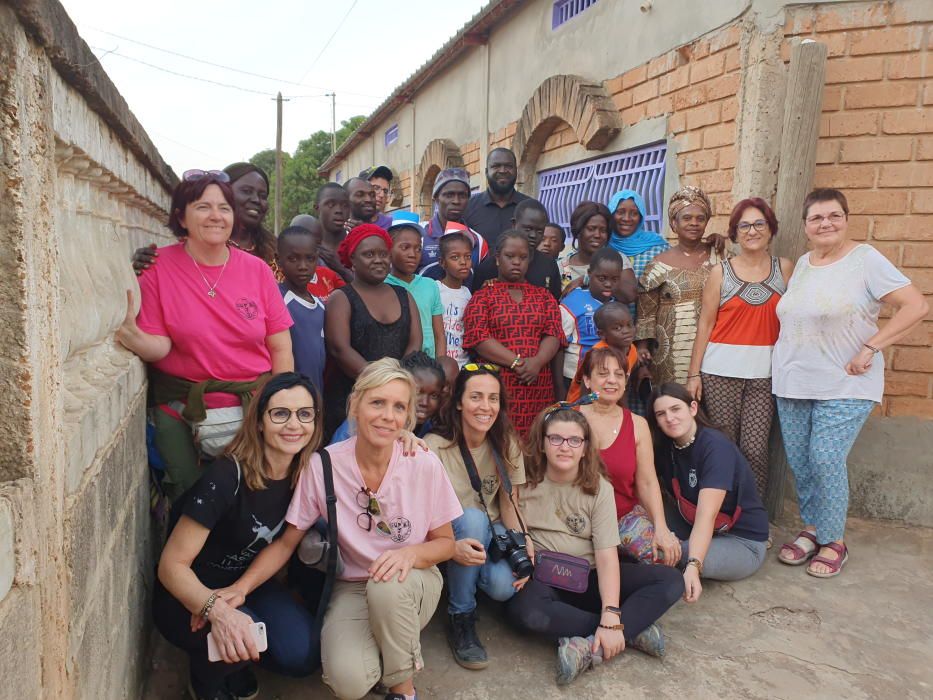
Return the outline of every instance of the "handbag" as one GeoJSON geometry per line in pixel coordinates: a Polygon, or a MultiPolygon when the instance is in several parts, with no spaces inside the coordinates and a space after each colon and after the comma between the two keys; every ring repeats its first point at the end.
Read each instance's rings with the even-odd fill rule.
{"type": "Polygon", "coordinates": [[[576,593],[583,593],[588,589],[589,583],[590,564],[586,559],[558,552],[541,551],[536,553],[533,579],[538,582],[556,588],[576,593]]]}
{"type": "MultiPolygon", "coordinates": [[[[220,455],[237,433],[243,421],[243,406],[238,406],[207,409],[205,419],[196,423],[185,420],[191,430],[195,446],[203,453],[212,457],[220,455]]],[[[178,401],[172,401],[167,405],[181,416],[186,404],[178,401]]]]}
{"type": "Polygon", "coordinates": [[[635,505],[631,511],[620,518],[618,522],[619,535],[621,543],[620,547],[624,554],[639,562],[648,563],[653,563],[654,559],[652,544],[654,536],[654,526],[647,513],[641,505],[635,505]]]}
{"type": "MultiPolygon", "coordinates": [[[[695,504],[683,497],[677,477],[672,477],[672,485],[675,498],[680,515],[692,526],[695,521],[697,508],[695,504]]],[[[717,513],[714,522],[714,532],[719,533],[728,532],[735,524],[741,515],[742,510],[740,505],[736,505],[735,511],[731,516],[723,512],[717,513]]]]}

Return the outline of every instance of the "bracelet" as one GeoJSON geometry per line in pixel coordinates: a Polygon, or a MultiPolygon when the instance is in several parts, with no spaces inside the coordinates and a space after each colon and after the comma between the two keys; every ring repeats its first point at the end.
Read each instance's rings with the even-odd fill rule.
{"type": "Polygon", "coordinates": [[[698,574],[702,576],[703,566],[702,562],[698,559],[692,557],[687,560],[686,566],[692,565],[696,567],[698,574]]]}
{"type": "Polygon", "coordinates": [[[873,346],[867,343],[863,343],[863,346],[869,349],[875,354],[879,353],[880,349],[873,346]]]}
{"type": "Polygon", "coordinates": [[[208,619],[217,599],[217,593],[213,591],[200,610],[199,616],[206,620],[208,619]]]}
{"type": "Polygon", "coordinates": [[[615,630],[624,631],[624,624],[621,623],[617,625],[604,625],[600,623],[598,626],[600,628],[610,630],[615,630]]]}
{"type": "Polygon", "coordinates": [[[521,360],[522,358],[520,354],[517,354],[515,358],[513,360],[509,368],[510,370],[514,370],[514,369],[521,360]]]}
{"type": "Polygon", "coordinates": [[[701,376],[700,374],[696,374],[694,375],[687,375],[687,379],[696,378],[700,378],[701,376]]]}

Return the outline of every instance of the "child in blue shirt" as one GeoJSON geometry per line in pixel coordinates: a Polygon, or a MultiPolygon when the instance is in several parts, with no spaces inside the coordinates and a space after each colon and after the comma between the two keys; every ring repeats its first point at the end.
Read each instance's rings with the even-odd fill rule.
{"type": "Polygon", "coordinates": [[[595,313],[603,304],[613,299],[611,290],[619,283],[624,264],[620,254],[612,248],[605,247],[599,250],[593,255],[588,271],[589,283],[586,288],[579,287],[566,295],[561,301],[560,307],[563,330],[568,343],[564,353],[563,375],[568,386],[576,374],[583,357],[600,339],[594,320],[595,313]]]}
{"type": "Polygon", "coordinates": [[[315,237],[308,229],[297,226],[289,226],[278,235],[276,261],[285,281],[279,285],[286,306],[294,322],[290,330],[295,368],[296,372],[306,375],[320,391],[323,386],[322,380],[326,354],[324,336],[325,311],[323,302],[308,291],[308,284],[315,272],[318,260],[318,249],[315,237]]]}

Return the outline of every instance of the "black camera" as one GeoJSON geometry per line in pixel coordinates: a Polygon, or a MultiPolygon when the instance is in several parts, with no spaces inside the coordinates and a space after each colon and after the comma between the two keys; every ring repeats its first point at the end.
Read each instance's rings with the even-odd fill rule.
{"type": "Polygon", "coordinates": [[[507,560],[512,570],[520,579],[531,575],[533,571],[533,565],[528,556],[526,546],[526,539],[524,534],[518,531],[509,529],[503,534],[494,534],[489,549],[489,554],[492,562],[507,560]]]}

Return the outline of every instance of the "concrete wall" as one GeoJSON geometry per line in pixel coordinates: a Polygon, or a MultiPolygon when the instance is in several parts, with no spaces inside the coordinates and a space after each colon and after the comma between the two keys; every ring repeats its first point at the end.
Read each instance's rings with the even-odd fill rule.
{"type": "Polygon", "coordinates": [[[29,698],[137,698],[145,675],[149,633],[147,603],[151,588],[153,563],[144,432],[145,392],[143,364],[114,344],[112,334],[126,313],[125,289],[138,289],[128,263],[133,248],[165,236],[169,186],[175,179],[56,1],[37,1],[0,4],[0,197],[0,385],[4,399],[0,406],[0,600],[0,674],[6,694],[29,698]]]}

